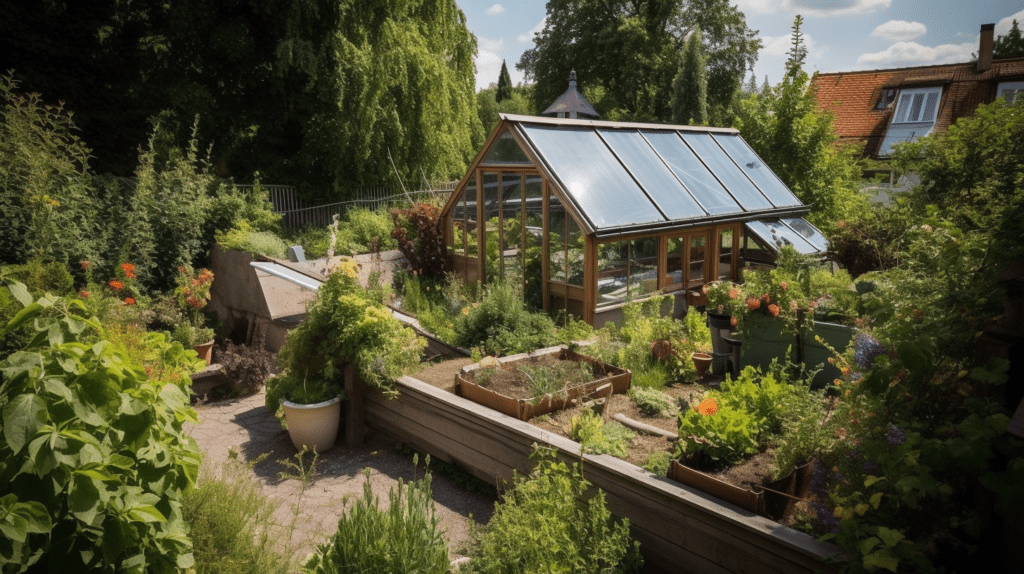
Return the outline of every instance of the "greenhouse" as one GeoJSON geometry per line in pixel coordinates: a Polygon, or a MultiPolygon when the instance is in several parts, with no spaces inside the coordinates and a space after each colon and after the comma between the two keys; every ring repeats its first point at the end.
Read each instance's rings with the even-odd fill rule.
{"type": "Polygon", "coordinates": [[[799,253],[823,253],[828,245],[821,232],[802,218],[809,210],[762,161],[734,129],[613,122],[504,114],[443,209],[449,270],[468,283],[502,281],[521,282],[527,303],[552,313],[563,310],[596,326],[620,319],[622,304],[660,292],[674,295],[674,303],[666,312],[682,313],[688,305],[703,305],[702,285],[721,279],[740,281],[743,264],[771,264],[780,247],[791,244],[799,253]]]}

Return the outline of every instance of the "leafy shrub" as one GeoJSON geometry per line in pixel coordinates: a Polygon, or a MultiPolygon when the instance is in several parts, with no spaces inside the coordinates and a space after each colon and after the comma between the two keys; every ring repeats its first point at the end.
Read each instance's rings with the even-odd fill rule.
{"type": "Polygon", "coordinates": [[[425,279],[440,280],[444,277],[446,249],[441,226],[441,209],[436,205],[420,202],[409,208],[390,210],[393,226],[390,236],[396,240],[397,247],[407,259],[410,270],[425,279]]]}
{"type": "MultiPolygon", "coordinates": [[[[676,458],[690,457],[698,468],[712,470],[738,463],[757,452],[759,447],[757,432],[759,426],[756,418],[747,410],[724,404],[719,406],[712,412],[702,412],[696,408],[683,411],[679,415],[679,438],[676,448],[676,458]]],[[[714,401],[714,397],[708,397],[704,401],[714,401]]]]}
{"type": "Polygon", "coordinates": [[[658,476],[666,476],[669,468],[672,457],[671,453],[663,451],[655,452],[648,455],[641,465],[642,468],[658,476]]]}
{"type": "Polygon", "coordinates": [[[444,574],[449,571],[448,550],[435,515],[430,486],[431,476],[428,469],[423,479],[410,482],[406,488],[400,478],[397,487],[389,490],[389,504],[386,510],[379,508],[377,497],[372,493],[369,470],[367,468],[363,494],[342,516],[336,532],[327,543],[320,545],[304,566],[310,573],[319,574],[377,572],[444,574]]]}
{"type": "Polygon", "coordinates": [[[584,409],[579,415],[572,417],[569,434],[572,439],[579,442],[584,452],[594,454],[610,454],[614,456],[622,457],[626,455],[631,441],[635,437],[635,433],[622,425],[614,422],[606,423],[601,416],[588,409],[584,409]]]}
{"type": "Polygon", "coordinates": [[[629,397],[645,415],[654,416],[667,417],[671,407],[671,400],[669,396],[662,392],[656,389],[631,386],[628,392],[629,397]]]}
{"type": "Polygon", "coordinates": [[[251,345],[236,345],[230,341],[226,341],[225,345],[217,350],[218,362],[224,367],[225,372],[232,381],[235,388],[245,393],[256,393],[266,381],[272,372],[275,355],[263,348],[263,337],[257,337],[251,345]]]}
{"type": "Polygon", "coordinates": [[[3,436],[0,446],[0,484],[5,484],[0,555],[6,563],[46,571],[120,571],[177,572],[194,564],[181,502],[183,493],[194,487],[201,455],[194,441],[182,431],[184,422],[198,422],[188,403],[188,374],[194,366],[195,355],[168,341],[167,335],[126,328],[120,332],[128,345],[106,340],[104,327],[96,320],[83,317],[85,306],[77,299],[42,297],[34,302],[22,284],[12,283],[9,290],[26,308],[6,326],[10,329],[37,318],[39,335],[25,348],[0,362],[4,375],[4,393],[0,399],[3,436]]]}
{"type": "Polygon", "coordinates": [[[533,313],[526,309],[521,292],[516,286],[505,282],[499,282],[487,286],[480,304],[465,306],[455,320],[456,344],[463,347],[483,347],[486,353],[494,355],[514,354],[558,344],[557,329],[552,319],[544,313],[533,313]]]}
{"type": "Polygon", "coordinates": [[[267,231],[256,231],[245,221],[240,221],[232,228],[216,235],[216,243],[226,250],[243,251],[281,259],[286,258],[289,245],[274,233],[267,231]]]}
{"type": "Polygon", "coordinates": [[[345,213],[344,221],[339,225],[337,252],[342,253],[352,252],[358,254],[394,249],[398,246],[391,234],[394,223],[388,212],[381,210],[371,210],[363,208],[352,208],[345,213]]]}
{"type": "Polygon", "coordinates": [[[269,534],[274,523],[273,513],[277,505],[269,500],[261,491],[260,483],[252,475],[248,467],[237,460],[229,460],[220,467],[220,473],[215,473],[205,465],[201,466],[199,478],[202,487],[188,491],[183,498],[183,518],[190,524],[196,574],[244,574],[255,572],[274,574],[286,574],[290,572],[288,560],[275,545],[269,534]]]}
{"type": "Polygon", "coordinates": [[[426,343],[398,321],[380,301],[372,299],[358,283],[356,264],[345,260],[320,287],[312,304],[308,307],[306,319],[289,333],[279,355],[279,364],[286,371],[267,387],[267,407],[276,412],[281,397],[286,397],[289,389],[300,389],[310,385],[327,387],[328,395],[339,396],[344,386],[344,368],[352,362],[364,383],[393,393],[389,383],[418,365],[420,354],[426,343]]]}
{"type": "Polygon", "coordinates": [[[622,574],[642,571],[642,562],[638,543],[630,539],[628,520],[616,521],[606,507],[604,493],[598,490],[596,495],[584,501],[584,494],[590,485],[584,478],[579,465],[568,466],[556,459],[554,453],[538,449],[533,457],[537,464],[528,477],[517,476],[513,487],[495,507],[495,512],[463,569],[475,574],[517,574],[525,572],[582,572],[602,574],[622,574]]]}

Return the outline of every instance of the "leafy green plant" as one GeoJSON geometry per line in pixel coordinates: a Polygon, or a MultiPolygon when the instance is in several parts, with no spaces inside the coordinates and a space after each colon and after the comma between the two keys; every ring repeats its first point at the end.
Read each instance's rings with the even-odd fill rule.
{"type": "Polygon", "coordinates": [[[631,386],[628,392],[629,397],[645,415],[652,416],[668,417],[671,409],[672,402],[669,396],[659,390],[648,388],[631,386]]]}
{"type": "Polygon", "coordinates": [[[455,321],[456,344],[463,347],[481,346],[489,354],[497,356],[525,352],[558,344],[557,328],[551,318],[545,314],[528,311],[524,304],[521,291],[514,284],[499,282],[486,287],[481,301],[477,305],[470,304],[463,308],[455,321]]]}
{"type": "Polygon", "coordinates": [[[635,433],[622,425],[614,422],[606,423],[601,416],[588,409],[584,409],[580,414],[571,418],[569,434],[572,439],[579,442],[584,452],[595,454],[610,454],[614,456],[622,457],[626,455],[631,441],[635,437],[635,433]]]}
{"type": "Polygon", "coordinates": [[[195,560],[194,571],[198,574],[242,574],[252,572],[275,574],[286,574],[291,571],[289,561],[271,536],[275,521],[273,515],[277,505],[262,493],[260,483],[252,474],[249,466],[230,458],[216,472],[206,464],[201,465],[199,476],[200,487],[184,493],[182,513],[191,528],[190,534],[195,560]]]}
{"type": "Polygon", "coordinates": [[[756,417],[745,409],[725,404],[706,409],[708,401],[715,402],[714,398],[708,397],[696,409],[687,409],[679,414],[679,438],[676,448],[676,458],[683,459],[689,457],[698,468],[714,470],[737,463],[759,451],[759,447],[757,431],[759,426],[756,417]]]}
{"type": "Polygon", "coordinates": [[[344,220],[339,227],[338,238],[338,252],[346,253],[350,252],[358,254],[393,249],[397,248],[397,242],[391,235],[394,223],[387,210],[371,210],[363,208],[352,208],[345,213],[344,220]]]}
{"type": "Polygon", "coordinates": [[[306,570],[316,574],[378,572],[419,572],[425,574],[444,574],[449,571],[448,550],[435,515],[430,485],[431,477],[428,469],[423,479],[410,482],[406,487],[400,478],[398,485],[389,491],[389,503],[386,509],[380,509],[377,497],[372,493],[369,469],[366,469],[363,495],[341,516],[336,533],[324,544],[320,545],[304,565],[306,570]]]}
{"type": "Polygon", "coordinates": [[[641,467],[657,476],[666,476],[672,459],[672,454],[666,451],[652,452],[642,463],[641,467]]]}
{"type": "Polygon", "coordinates": [[[628,520],[616,521],[606,507],[604,493],[600,490],[592,497],[583,496],[589,487],[578,464],[570,466],[557,460],[554,453],[538,448],[532,455],[537,464],[527,477],[517,475],[513,487],[495,507],[495,512],[471,554],[471,560],[462,568],[471,573],[482,574],[518,574],[524,572],[581,572],[605,574],[623,574],[642,571],[642,562],[638,543],[630,539],[628,520]]]}
{"type": "Polygon", "coordinates": [[[287,250],[289,246],[284,240],[274,233],[269,231],[255,231],[247,221],[242,220],[230,229],[216,234],[216,243],[226,250],[242,251],[282,259],[287,256],[287,250]]]}
{"type": "Polygon", "coordinates": [[[94,571],[175,572],[193,565],[192,549],[182,511],[182,494],[194,487],[201,455],[194,441],[182,431],[184,422],[198,422],[188,403],[188,377],[194,358],[160,332],[134,339],[159,369],[150,376],[151,365],[135,361],[123,345],[105,340],[103,325],[81,313],[86,309],[80,300],[44,296],[34,301],[21,283],[10,283],[9,290],[25,308],[5,326],[5,332],[35,319],[37,334],[25,349],[11,354],[0,363],[3,380],[0,399],[3,434],[0,449],[0,481],[5,487],[0,558],[17,569],[30,567],[54,571],[94,571]]]}

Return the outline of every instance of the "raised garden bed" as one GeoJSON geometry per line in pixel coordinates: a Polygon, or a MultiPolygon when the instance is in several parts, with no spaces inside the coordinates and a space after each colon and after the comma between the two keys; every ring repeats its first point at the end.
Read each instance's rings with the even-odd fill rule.
{"type": "Polygon", "coordinates": [[[573,405],[609,383],[613,394],[623,394],[630,388],[631,372],[560,347],[555,347],[474,364],[464,367],[456,377],[458,394],[468,399],[524,421],[573,405]],[[564,373],[570,378],[562,388],[552,389],[540,382],[541,375],[550,377],[553,373],[564,373]],[[538,384],[544,389],[537,393],[538,384]],[[573,363],[567,369],[565,363],[573,363]]]}

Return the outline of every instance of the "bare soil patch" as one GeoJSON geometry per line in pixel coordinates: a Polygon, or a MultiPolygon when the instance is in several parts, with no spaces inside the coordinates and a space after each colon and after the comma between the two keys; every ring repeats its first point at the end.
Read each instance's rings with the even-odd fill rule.
{"type": "Polygon", "coordinates": [[[578,386],[605,376],[603,370],[598,366],[583,362],[559,359],[557,355],[548,354],[528,358],[517,361],[513,364],[481,368],[470,372],[467,378],[472,382],[493,392],[515,399],[531,399],[548,392],[556,393],[572,387],[578,386]]]}

